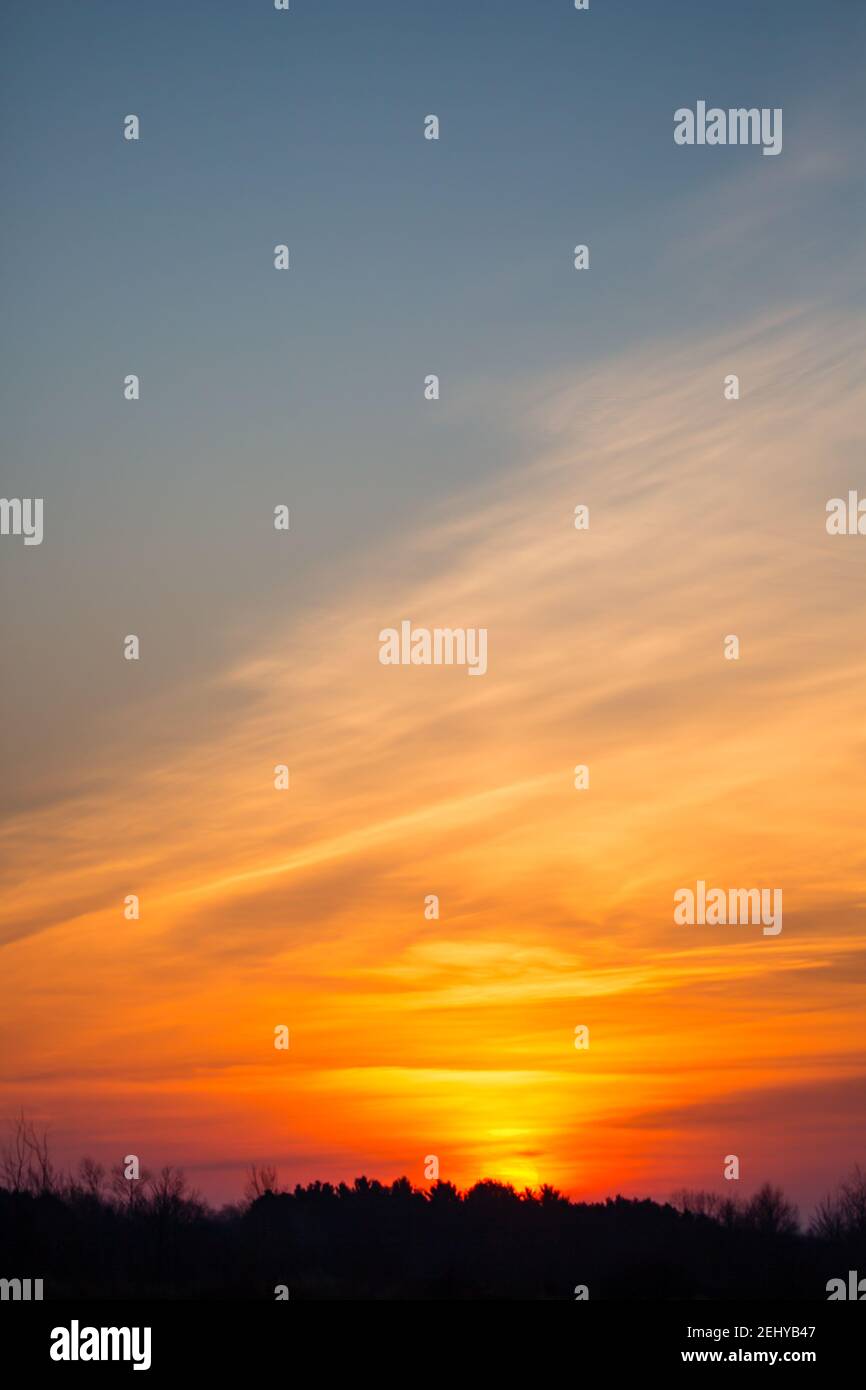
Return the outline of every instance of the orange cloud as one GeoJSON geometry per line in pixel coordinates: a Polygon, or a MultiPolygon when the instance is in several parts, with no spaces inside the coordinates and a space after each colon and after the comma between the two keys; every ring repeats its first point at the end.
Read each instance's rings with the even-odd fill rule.
{"type": "MultiPolygon", "coordinates": [[[[16,1071],[2,1086],[6,1109],[24,1103],[54,1123],[67,1153],[141,1151],[151,1167],[171,1154],[219,1192],[245,1160],[276,1157],[293,1178],[407,1173],[420,1181],[425,1154],[438,1154],[443,1178],[557,1182],[571,1192],[668,1191],[740,1147],[769,1159],[759,1135],[762,1098],[782,1087],[836,1087],[866,1071],[859,1026],[862,900],[863,588],[858,542],[825,535],[824,501],[851,482],[857,389],[839,364],[859,346],[852,320],[805,307],[707,345],[657,349],[599,369],[589,381],[541,383],[517,402],[518,427],[537,446],[534,466],[469,493],[348,581],[341,599],[287,632],[258,631],[213,688],[237,713],[214,737],[185,724],[182,699],[141,706],[142,720],[171,730],[170,751],[130,764],[112,743],[98,751],[80,796],[6,819],[2,839],[16,873],[5,878],[0,922],[9,999],[1,1029],[16,1071]],[[770,941],[751,927],[674,927],[672,893],[698,879],[784,889],[785,931],[770,941]],[[416,624],[487,627],[489,672],[379,666],[377,632],[408,617],[416,624]],[[736,368],[744,388],[739,403],[722,400],[722,378],[736,368]],[[742,643],[739,664],[722,660],[723,637],[734,631],[742,643]],[[123,920],[125,894],[141,895],[141,921],[123,920]],[[290,764],[290,791],[273,790],[273,765],[290,764]],[[574,764],[591,766],[590,791],[573,790],[574,764]],[[271,1046],[276,1023],[292,1029],[288,1054],[271,1046]],[[575,504],[590,506],[590,531],[573,530],[575,504]],[[590,1027],[590,1050],[574,1050],[574,1025],[590,1027]],[[424,897],[440,896],[440,919],[424,919],[424,897]]],[[[818,1179],[788,1150],[791,1181],[818,1179]]]]}

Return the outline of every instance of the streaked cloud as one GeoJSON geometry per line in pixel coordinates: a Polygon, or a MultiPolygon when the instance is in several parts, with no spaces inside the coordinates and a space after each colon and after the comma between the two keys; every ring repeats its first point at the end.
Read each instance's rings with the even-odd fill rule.
{"type": "Polygon", "coordinates": [[[69,1150],[95,1149],[142,1127],[152,1151],[167,1145],[213,1180],[214,1151],[285,1155],[294,1176],[316,1177],[309,1154],[336,1154],[341,1177],[376,1165],[420,1178],[424,1153],[439,1153],[445,1176],[553,1180],[572,1191],[603,1191],[607,1164],[623,1186],[662,1191],[687,1181],[698,1107],[718,1102],[717,1148],[731,1107],[756,1118],[779,1069],[793,1068],[793,1084],[840,1084],[866,1070],[858,1022],[865,856],[859,841],[865,660],[858,653],[865,609],[857,542],[826,537],[823,503],[852,484],[860,390],[846,366],[863,348],[854,315],[807,305],[763,316],[715,340],[640,350],[571,381],[566,374],[525,386],[512,408],[531,463],[456,497],[344,578],[335,595],[283,628],[252,622],[241,659],[207,678],[221,716],[213,730],[190,723],[182,694],[141,702],[143,758],[129,729],[92,752],[89,780],[79,796],[7,816],[1,831],[8,864],[0,914],[11,1001],[1,1028],[17,1047],[19,1080],[4,1084],[4,1108],[25,1102],[58,1121],[69,1150]],[[672,892],[700,877],[721,885],[773,884],[784,888],[785,932],[770,942],[749,928],[674,928],[672,892]],[[381,668],[377,632],[408,617],[417,624],[488,627],[489,674],[473,681],[461,670],[381,668]],[[275,1022],[291,1025],[292,1051],[275,1055],[270,1039],[275,1022]],[[576,1023],[591,1027],[591,1051],[577,1054],[571,1041],[576,1023]],[[737,371],[743,399],[725,403],[721,379],[737,371]],[[272,790],[274,763],[290,764],[290,792],[272,790]],[[573,791],[572,766],[590,764],[591,791],[573,791]],[[122,898],[141,895],[141,922],[123,921],[122,898]],[[722,661],[726,633],[740,635],[741,662],[722,661]],[[441,896],[441,920],[423,920],[425,894],[441,896]],[[576,503],[590,506],[590,532],[573,531],[576,503]]]}

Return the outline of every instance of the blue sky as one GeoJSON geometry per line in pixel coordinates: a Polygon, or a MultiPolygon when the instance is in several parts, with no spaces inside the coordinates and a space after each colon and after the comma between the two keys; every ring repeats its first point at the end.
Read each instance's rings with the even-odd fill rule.
{"type": "MultiPolygon", "coordinates": [[[[851,295],[837,285],[863,227],[849,153],[863,122],[856,94],[863,20],[851,3],[601,3],[579,14],[566,3],[303,3],[280,15],[266,3],[53,3],[8,5],[3,22],[1,162],[8,204],[3,231],[2,439],[8,494],[45,495],[51,541],[38,556],[3,551],[17,598],[3,630],[40,689],[55,657],[77,672],[81,649],[113,640],[117,629],[161,631],[160,684],[218,659],[259,616],[295,614],[351,579],[353,567],[387,563],[394,538],[463,491],[531,462],[537,441],[522,426],[522,395],[547,377],[573,379],[636,348],[702,339],[749,313],[809,294],[834,302],[851,295]],[[784,152],[771,161],[752,149],[683,150],[672,143],[674,109],[697,101],[784,108],[784,152]],[[293,508],[291,556],[248,543],[281,500],[293,508]],[[440,407],[426,410],[420,388],[428,371],[441,375],[440,407]],[[143,399],[133,407],[122,400],[122,378],[139,373],[143,399]],[[590,274],[571,269],[575,242],[591,245],[590,274]],[[290,244],[292,271],[272,270],[273,245],[290,244]],[[138,145],[120,138],[127,112],[143,121],[138,145]],[[422,139],[423,117],[440,116],[440,142],[422,139]],[[27,635],[52,630],[51,656],[27,635]]],[[[12,696],[6,727],[25,740],[33,703],[12,696]]],[[[87,680],[66,708],[81,721],[95,693],[87,680]]],[[[120,692],[110,663],[98,684],[112,703],[120,692]]]]}

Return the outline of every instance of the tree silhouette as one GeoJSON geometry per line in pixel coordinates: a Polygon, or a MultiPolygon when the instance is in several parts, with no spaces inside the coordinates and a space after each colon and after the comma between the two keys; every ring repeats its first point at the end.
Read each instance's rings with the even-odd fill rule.
{"type": "Polygon", "coordinates": [[[858,1167],[819,1206],[806,1233],[799,1230],[796,1207],[770,1182],[739,1202],[726,1193],[678,1192],[670,1204],[615,1196],[594,1204],[572,1200],[550,1185],[517,1193],[510,1184],[484,1178],[464,1192],[442,1178],[423,1191],[403,1176],[388,1183],[363,1175],[350,1184],[315,1181],[281,1192],[272,1166],[252,1168],[244,1202],[215,1213],[189,1187],[181,1169],[168,1165],[133,1182],[118,1165],[109,1173],[92,1157],[83,1158],[74,1177],[66,1178],[52,1164],[46,1139],[21,1115],[0,1158],[0,1244],[9,1270],[32,1271],[45,1280],[46,1297],[272,1298],[275,1285],[288,1285],[293,1299],[572,1299],[574,1286],[585,1283],[592,1299],[824,1298],[827,1280],[858,1266],[866,1241],[866,1175],[858,1167]]]}

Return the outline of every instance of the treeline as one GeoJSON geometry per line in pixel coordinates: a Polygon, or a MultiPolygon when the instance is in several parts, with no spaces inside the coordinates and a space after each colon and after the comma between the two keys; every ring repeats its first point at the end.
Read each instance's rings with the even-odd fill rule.
{"type": "Polygon", "coordinates": [[[281,1192],[274,1170],[253,1169],[243,1202],[214,1211],[189,1189],[181,1171],[169,1167],[132,1181],[85,1158],[74,1177],[54,1171],[46,1144],[30,1132],[30,1143],[14,1144],[0,1157],[0,1278],[43,1278],[46,1297],[143,1298],[298,1299],[574,1299],[583,1288],[591,1299],[826,1299],[827,1282],[857,1268],[866,1276],[866,1176],[858,1169],[817,1209],[807,1229],[800,1229],[795,1208],[769,1183],[746,1201],[706,1192],[679,1192],[669,1204],[618,1197],[597,1203],[573,1202],[549,1186],[517,1193],[511,1186],[486,1179],[462,1193],[445,1181],[419,1191],[405,1177],[387,1185],[361,1176],[351,1185],[314,1182],[281,1192]]]}

